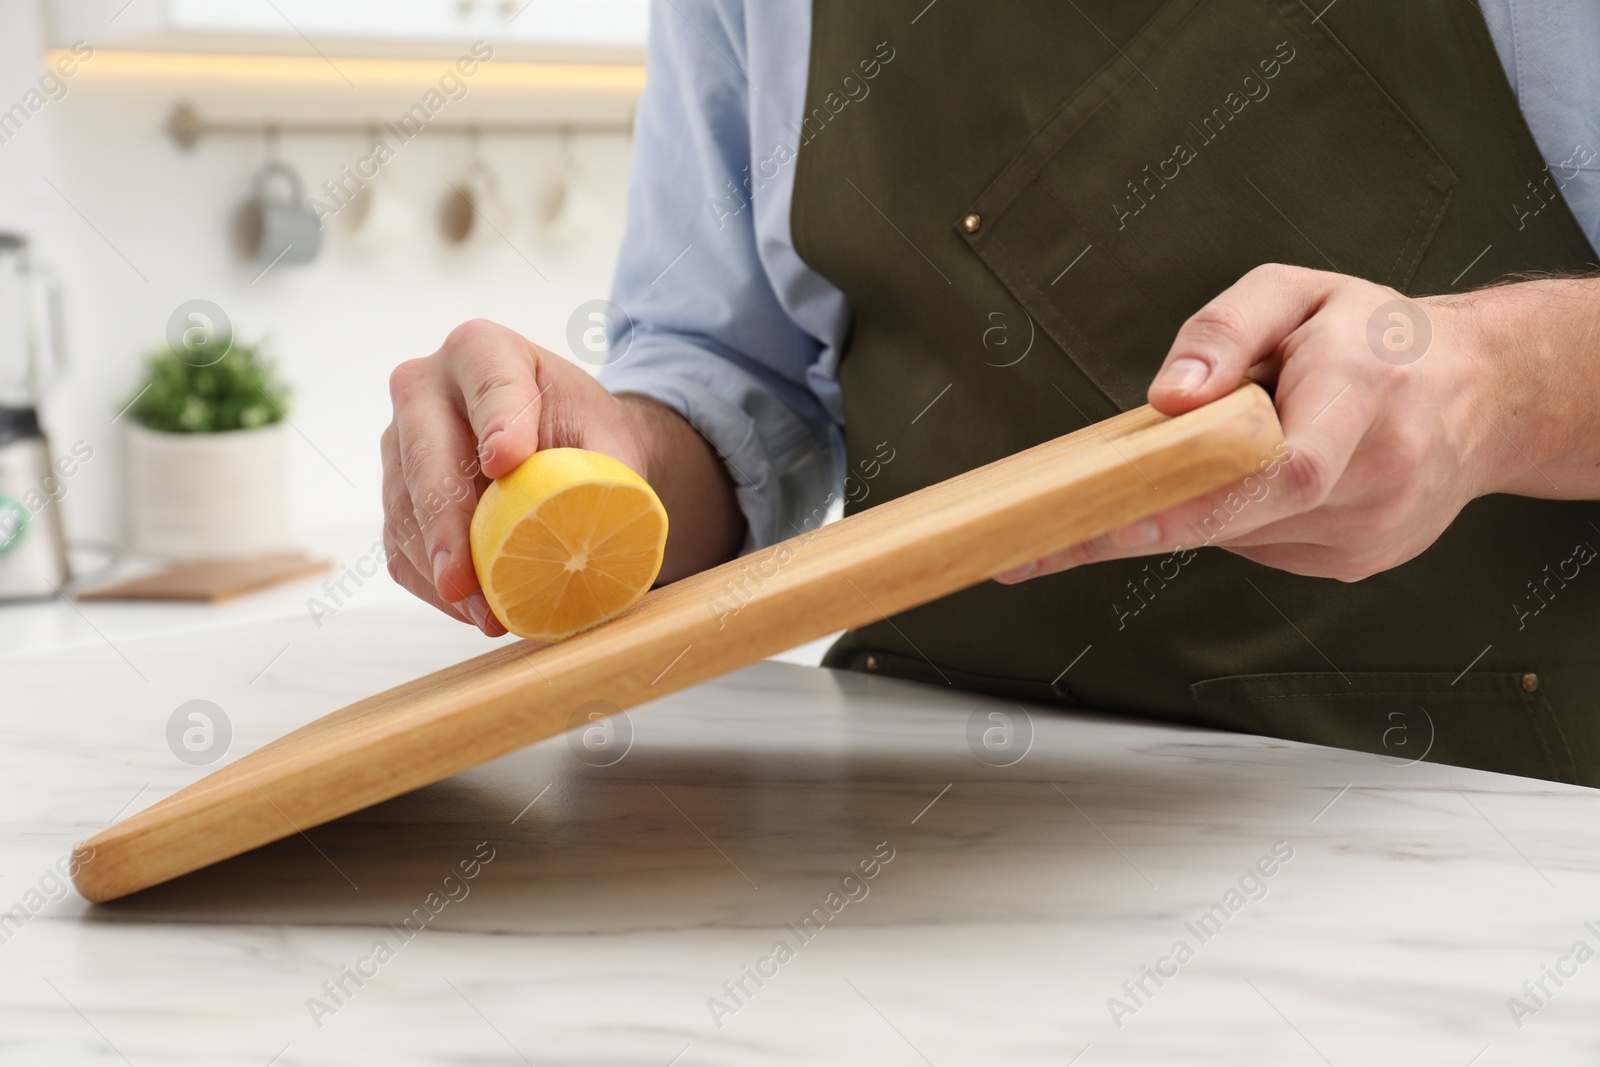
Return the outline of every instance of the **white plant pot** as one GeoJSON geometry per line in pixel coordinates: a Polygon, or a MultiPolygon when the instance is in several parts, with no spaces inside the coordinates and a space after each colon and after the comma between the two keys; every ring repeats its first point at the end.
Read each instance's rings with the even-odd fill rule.
{"type": "Polygon", "coordinates": [[[181,558],[237,556],[287,547],[289,539],[285,424],[279,423],[256,429],[197,434],[157,432],[133,423],[127,426],[127,512],[130,541],[134,550],[181,558]]]}

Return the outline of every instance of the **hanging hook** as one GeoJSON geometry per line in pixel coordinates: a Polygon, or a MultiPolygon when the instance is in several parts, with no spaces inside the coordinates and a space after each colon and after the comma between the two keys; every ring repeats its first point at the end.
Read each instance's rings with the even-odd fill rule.
{"type": "Polygon", "coordinates": [[[556,130],[556,149],[552,166],[535,198],[536,217],[541,228],[548,231],[554,228],[567,208],[570,196],[570,191],[575,179],[576,161],[573,146],[573,128],[569,125],[563,125],[556,130]]]}

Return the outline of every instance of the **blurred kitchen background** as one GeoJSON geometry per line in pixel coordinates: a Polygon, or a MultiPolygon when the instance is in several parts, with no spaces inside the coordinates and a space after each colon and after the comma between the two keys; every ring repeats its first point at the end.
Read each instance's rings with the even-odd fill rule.
{"type": "MultiPolygon", "coordinates": [[[[37,406],[49,450],[29,452],[26,418],[0,431],[0,543],[0,599],[41,592],[21,576],[19,531],[69,545],[75,586],[56,573],[50,585],[82,590],[86,573],[115,578],[203,555],[303,549],[338,575],[370,551],[381,530],[379,435],[389,419],[387,375],[399,361],[432,352],[451,328],[470,317],[490,317],[593,369],[603,321],[590,303],[605,298],[620,237],[633,110],[644,81],[645,0],[7,0],[0,4],[0,287],[0,406],[37,406]],[[271,378],[245,382],[266,404],[186,401],[182,390],[229,389],[201,372],[226,350],[231,323],[233,364],[254,346],[276,364],[271,378]],[[167,367],[151,376],[145,358],[165,352],[167,367]]],[[[36,639],[38,627],[115,629],[117,620],[71,604],[73,616],[0,608],[0,646],[36,639]]]]}

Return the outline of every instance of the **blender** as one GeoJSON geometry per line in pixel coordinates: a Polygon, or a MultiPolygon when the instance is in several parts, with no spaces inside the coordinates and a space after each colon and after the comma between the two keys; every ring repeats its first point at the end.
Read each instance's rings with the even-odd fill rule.
{"type": "Polygon", "coordinates": [[[52,465],[51,454],[37,414],[40,389],[59,365],[58,305],[53,287],[47,284],[31,262],[27,240],[18,234],[0,232],[0,601],[56,596],[70,577],[59,505],[66,492],[65,470],[58,472],[52,465]]]}

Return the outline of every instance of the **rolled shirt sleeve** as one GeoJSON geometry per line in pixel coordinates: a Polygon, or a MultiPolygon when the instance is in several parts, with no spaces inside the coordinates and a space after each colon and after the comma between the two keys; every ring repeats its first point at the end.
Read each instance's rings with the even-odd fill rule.
{"type": "Polygon", "coordinates": [[[803,109],[810,26],[808,4],[752,5],[752,12],[736,0],[659,0],[652,8],[648,82],[638,112],[627,222],[612,297],[624,314],[612,323],[612,358],[599,377],[611,392],[646,395],[679,411],[723,457],[749,530],[743,551],[758,549],[816,525],[837,496],[844,465],[842,422],[835,371],[838,344],[849,324],[843,295],[812,272],[793,250],[788,224],[797,142],[783,120],[803,109]],[[758,156],[778,171],[771,181],[752,177],[752,160],[758,156]]]}

